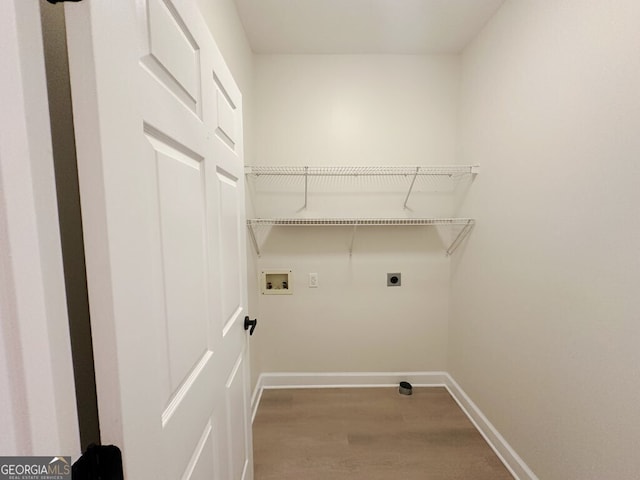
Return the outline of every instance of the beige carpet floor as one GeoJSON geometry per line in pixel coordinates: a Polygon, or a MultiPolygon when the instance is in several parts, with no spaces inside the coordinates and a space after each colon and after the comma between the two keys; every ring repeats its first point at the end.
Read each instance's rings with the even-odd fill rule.
{"type": "Polygon", "coordinates": [[[448,393],[445,388],[415,388],[412,396],[399,395],[397,388],[357,388],[353,389],[293,389],[264,391],[253,425],[255,480],[385,480],[389,479],[418,480],[491,480],[513,479],[510,474],[448,393]]]}

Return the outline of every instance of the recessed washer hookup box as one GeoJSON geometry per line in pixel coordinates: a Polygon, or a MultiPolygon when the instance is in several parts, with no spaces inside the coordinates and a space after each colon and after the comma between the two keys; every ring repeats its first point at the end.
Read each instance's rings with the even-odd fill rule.
{"type": "Polygon", "coordinates": [[[293,293],[292,284],[292,271],[289,269],[271,269],[261,271],[261,293],[264,295],[290,295],[293,293]]]}

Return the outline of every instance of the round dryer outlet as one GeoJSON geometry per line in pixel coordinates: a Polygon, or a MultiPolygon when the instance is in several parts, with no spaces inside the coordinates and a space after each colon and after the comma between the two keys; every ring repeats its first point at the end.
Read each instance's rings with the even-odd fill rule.
{"type": "Polygon", "coordinates": [[[394,286],[401,286],[401,273],[387,273],[387,286],[391,287],[394,286]]]}

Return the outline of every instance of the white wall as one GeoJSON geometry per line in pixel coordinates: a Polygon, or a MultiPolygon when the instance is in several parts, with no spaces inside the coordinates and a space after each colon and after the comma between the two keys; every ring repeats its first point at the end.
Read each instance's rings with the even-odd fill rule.
{"type": "MultiPolygon", "coordinates": [[[[438,370],[445,369],[447,334],[449,264],[437,232],[432,227],[402,228],[361,227],[356,234],[352,258],[348,253],[352,232],[350,228],[299,227],[258,232],[263,255],[258,262],[258,269],[284,268],[293,270],[293,296],[259,296],[259,325],[252,352],[263,372],[284,372],[438,370]],[[402,286],[394,289],[386,286],[386,272],[402,272],[402,286]],[[318,273],[320,288],[308,288],[308,273],[318,273]]],[[[453,162],[455,153],[458,79],[458,58],[451,56],[389,56],[361,55],[265,56],[255,56],[254,163],[266,165],[361,165],[444,164],[453,162]]],[[[404,186],[399,188],[398,180],[359,180],[354,183],[356,195],[350,194],[348,181],[312,182],[308,210],[299,212],[303,201],[301,180],[287,179],[271,182],[273,195],[257,195],[255,206],[259,216],[426,216],[442,214],[451,205],[441,200],[442,195],[417,194],[411,200],[412,210],[403,210],[404,186]]],[[[256,184],[258,193],[268,191],[268,182],[256,184]]]]}
{"type": "Polygon", "coordinates": [[[640,175],[640,28],[640,3],[635,0],[597,1],[569,0],[545,1],[508,1],[464,53],[462,67],[461,112],[461,162],[482,164],[482,172],[468,195],[466,213],[477,219],[477,225],[465,249],[456,254],[452,276],[450,346],[448,370],[541,479],[637,479],[639,470],[640,418],[640,322],[640,227],[638,179],[640,175]]]}
{"type": "Polygon", "coordinates": [[[255,163],[295,165],[437,164],[452,163],[455,151],[455,121],[458,80],[458,59],[454,56],[340,55],[257,55],[255,81],[255,163]]]}

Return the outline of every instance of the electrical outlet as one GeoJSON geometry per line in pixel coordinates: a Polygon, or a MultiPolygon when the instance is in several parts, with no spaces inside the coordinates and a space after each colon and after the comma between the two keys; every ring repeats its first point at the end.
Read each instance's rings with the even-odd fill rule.
{"type": "Polygon", "coordinates": [[[319,284],[318,283],[318,274],[316,273],[309,273],[309,288],[318,288],[319,284]]]}

